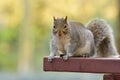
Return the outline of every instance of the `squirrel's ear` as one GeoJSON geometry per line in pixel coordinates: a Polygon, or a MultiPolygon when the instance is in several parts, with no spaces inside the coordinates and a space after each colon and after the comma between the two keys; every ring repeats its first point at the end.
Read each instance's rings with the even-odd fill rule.
{"type": "Polygon", "coordinates": [[[67,21],[67,15],[64,20],[65,20],[66,23],[67,21]]]}
{"type": "Polygon", "coordinates": [[[54,15],[53,18],[54,22],[56,19],[54,15]]]}

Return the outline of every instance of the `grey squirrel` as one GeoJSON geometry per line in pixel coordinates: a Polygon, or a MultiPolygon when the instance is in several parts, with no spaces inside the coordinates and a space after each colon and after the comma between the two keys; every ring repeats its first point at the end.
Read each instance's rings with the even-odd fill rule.
{"type": "Polygon", "coordinates": [[[98,56],[102,57],[117,56],[118,54],[118,53],[115,46],[114,42],[113,35],[109,26],[104,20],[98,19],[91,20],[86,26],[85,28],[84,25],[79,22],[75,21],[71,21],[67,19],[67,15],[65,18],[57,18],[53,17],[53,26],[51,34],[50,50],[50,54],[48,58],[48,61],[51,62],[56,54],[58,52],[64,60],[67,60],[69,56],[84,57],[89,57],[98,56]]]}

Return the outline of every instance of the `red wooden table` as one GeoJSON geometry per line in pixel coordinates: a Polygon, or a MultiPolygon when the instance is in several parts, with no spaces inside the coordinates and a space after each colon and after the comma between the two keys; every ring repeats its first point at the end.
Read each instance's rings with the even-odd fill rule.
{"type": "Polygon", "coordinates": [[[70,58],[66,61],[65,62],[62,58],[56,57],[55,58],[52,63],[50,63],[48,62],[48,58],[46,57],[44,57],[44,66],[43,64],[44,71],[49,71],[64,72],[78,72],[93,73],[103,73],[105,74],[103,79],[106,80],[120,80],[120,58],[88,58],[72,57],[70,58]]]}

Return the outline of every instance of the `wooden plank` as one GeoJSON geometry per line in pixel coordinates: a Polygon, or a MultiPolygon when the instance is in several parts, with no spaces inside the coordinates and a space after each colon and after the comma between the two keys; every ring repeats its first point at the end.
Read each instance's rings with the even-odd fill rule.
{"type": "Polygon", "coordinates": [[[116,74],[118,75],[115,75],[115,80],[120,80],[120,74],[116,74]]]}
{"type": "Polygon", "coordinates": [[[114,80],[115,77],[112,75],[110,74],[106,74],[103,76],[103,80],[114,80]]]}
{"type": "Polygon", "coordinates": [[[46,57],[44,57],[44,67],[43,65],[44,71],[55,71],[59,72],[57,71],[62,72],[79,72],[94,73],[120,73],[120,58],[88,58],[72,57],[68,59],[70,60],[65,61],[61,58],[57,57],[56,56],[52,63],[50,63],[48,62],[48,58],[46,57]]]}
{"type": "Polygon", "coordinates": [[[103,76],[103,80],[120,80],[120,74],[106,74],[103,76]]]}

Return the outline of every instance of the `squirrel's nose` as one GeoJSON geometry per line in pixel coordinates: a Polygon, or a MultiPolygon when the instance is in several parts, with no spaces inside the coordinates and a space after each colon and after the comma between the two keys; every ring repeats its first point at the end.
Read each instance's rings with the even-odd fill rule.
{"type": "Polygon", "coordinates": [[[59,32],[58,35],[61,36],[61,32],[59,32]]]}
{"type": "Polygon", "coordinates": [[[62,32],[60,30],[58,33],[59,38],[61,35],[62,37],[62,32]]]}

